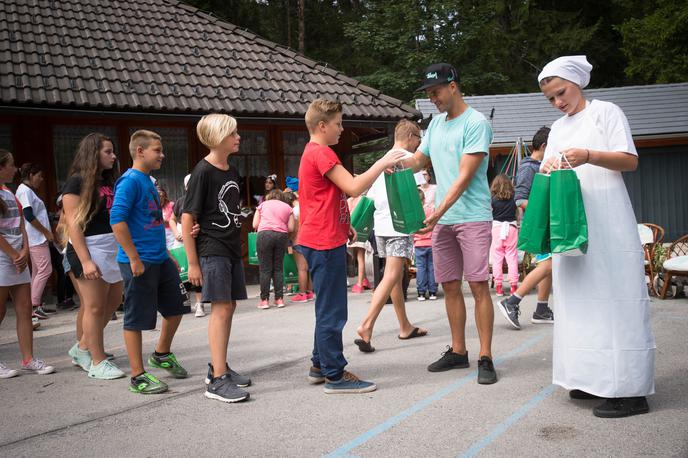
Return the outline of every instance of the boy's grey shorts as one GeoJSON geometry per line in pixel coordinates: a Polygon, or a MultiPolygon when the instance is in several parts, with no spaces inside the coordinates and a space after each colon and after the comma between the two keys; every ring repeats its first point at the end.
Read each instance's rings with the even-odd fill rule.
{"type": "Polygon", "coordinates": [[[203,278],[202,293],[202,302],[226,302],[247,299],[247,294],[242,260],[234,260],[228,257],[218,256],[201,257],[200,264],[203,278]]]}

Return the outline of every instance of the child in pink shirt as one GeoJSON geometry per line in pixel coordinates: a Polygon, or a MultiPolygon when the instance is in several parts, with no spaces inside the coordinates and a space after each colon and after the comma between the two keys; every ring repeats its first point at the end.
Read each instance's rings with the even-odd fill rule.
{"type": "Polygon", "coordinates": [[[289,239],[289,232],[294,232],[295,224],[291,206],[282,200],[282,192],[275,189],[267,193],[264,202],[257,207],[252,226],[258,231],[256,246],[259,263],[260,281],[260,301],[258,308],[265,309],[269,308],[270,281],[272,281],[274,286],[275,305],[280,308],[285,306],[283,298],[283,261],[289,239]]]}
{"type": "MultiPolygon", "coordinates": [[[[437,299],[437,291],[438,287],[434,275],[434,271],[432,251],[432,230],[423,234],[413,234],[416,270],[416,282],[419,301],[426,301],[428,292],[431,300],[437,299]]],[[[418,189],[426,218],[430,216],[434,211],[432,202],[426,203],[424,193],[420,188],[418,189]]]]}

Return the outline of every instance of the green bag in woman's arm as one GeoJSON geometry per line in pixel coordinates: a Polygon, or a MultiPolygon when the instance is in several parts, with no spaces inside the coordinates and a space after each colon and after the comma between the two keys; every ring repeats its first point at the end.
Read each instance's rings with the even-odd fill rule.
{"type": "Polygon", "coordinates": [[[588,241],[588,227],[579,179],[573,169],[552,170],[550,181],[550,236],[552,253],[558,253],[575,256],[586,253],[588,241]]]}
{"type": "Polygon", "coordinates": [[[521,224],[518,241],[518,249],[534,254],[551,253],[550,240],[550,176],[542,173],[537,173],[534,177],[530,193],[528,199],[528,204],[523,218],[521,224]]]}

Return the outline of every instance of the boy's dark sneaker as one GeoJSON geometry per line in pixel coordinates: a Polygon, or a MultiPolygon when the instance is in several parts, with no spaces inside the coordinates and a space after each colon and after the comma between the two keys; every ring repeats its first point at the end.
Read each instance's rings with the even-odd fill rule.
{"type": "Polygon", "coordinates": [[[188,373],[178,362],[174,354],[171,352],[164,356],[157,356],[152,353],[148,360],[148,364],[154,367],[168,371],[174,378],[184,378],[188,377],[188,373]]]}
{"type": "Polygon", "coordinates": [[[44,304],[36,308],[41,311],[45,314],[53,314],[57,313],[57,310],[49,307],[44,304]]]}
{"type": "Polygon", "coordinates": [[[311,384],[317,384],[324,383],[326,380],[324,376],[322,375],[321,370],[320,368],[312,366],[309,371],[308,378],[308,382],[311,384]]]}
{"type": "Polygon", "coordinates": [[[605,418],[620,418],[649,412],[649,408],[646,397],[629,397],[627,398],[620,398],[606,399],[604,403],[598,406],[593,409],[593,414],[598,417],[605,418]]]}
{"type": "Polygon", "coordinates": [[[166,384],[147,372],[144,373],[130,380],[129,391],[140,394],[155,394],[162,393],[168,390],[168,386],[166,384]]]}
{"type": "Polygon", "coordinates": [[[543,323],[548,324],[554,324],[554,313],[548,306],[545,311],[538,313],[538,311],[534,312],[530,323],[539,324],[543,323]]]}
{"type": "Polygon", "coordinates": [[[492,384],[497,382],[497,377],[492,360],[486,356],[482,356],[478,363],[478,377],[477,382],[480,384],[492,384]]]}
{"type": "MultiPolygon", "coordinates": [[[[226,364],[227,373],[234,384],[235,383],[238,387],[244,388],[251,385],[251,379],[234,371],[226,364]]],[[[214,370],[212,364],[208,363],[209,368],[207,375],[205,379],[205,384],[208,385],[212,381],[214,374],[214,370]]]]}
{"type": "Polygon", "coordinates": [[[519,330],[521,329],[518,318],[520,314],[520,309],[518,305],[513,305],[508,303],[508,299],[504,299],[498,302],[498,307],[501,313],[514,328],[519,330]]]}
{"type": "Polygon", "coordinates": [[[371,392],[376,390],[376,384],[372,382],[360,380],[359,378],[350,372],[345,371],[339,380],[335,381],[327,379],[326,383],[324,387],[324,392],[328,394],[355,394],[371,392]]]}
{"type": "Polygon", "coordinates": [[[249,393],[243,390],[233,383],[227,372],[220,377],[212,379],[208,385],[205,394],[204,392],[205,397],[228,403],[240,402],[246,400],[250,397],[249,393]]]}
{"type": "Polygon", "coordinates": [[[431,372],[441,372],[453,369],[460,369],[469,367],[468,353],[462,354],[454,353],[452,347],[447,346],[447,351],[442,353],[442,357],[428,366],[427,370],[431,372]]]}

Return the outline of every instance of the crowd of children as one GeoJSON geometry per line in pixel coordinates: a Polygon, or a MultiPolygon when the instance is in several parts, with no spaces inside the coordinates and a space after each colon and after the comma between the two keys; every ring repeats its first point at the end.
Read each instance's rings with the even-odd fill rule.
{"type": "MultiPolygon", "coordinates": [[[[342,133],[342,104],[320,98],[311,103],[304,117],[310,136],[301,158],[296,189],[278,190],[275,176],[268,177],[253,220],[260,268],[260,308],[269,308],[270,283],[274,289],[274,306],[284,307],[282,265],[286,251],[293,251],[299,274],[299,291],[292,302],[315,300],[315,331],[308,382],[324,385],[324,393],[364,393],[376,390],[375,382],[362,380],[346,369],[342,333],[347,320],[346,246],[365,250],[350,222],[350,209],[365,190],[375,203],[375,246],[386,267],[354,342],[362,352],[372,352],[372,328],[390,295],[399,323],[399,339],[423,337],[428,331],[412,325],[406,315],[402,281],[406,263],[416,258],[418,300],[437,298],[437,278],[443,286],[453,345],[427,368],[431,372],[469,367],[464,331],[466,314],[460,282],[465,278],[474,297],[480,345],[478,384],[497,383],[491,351],[493,308],[487,286],[489,254],[497,295],[504,296],[502,264],[506,260],[511,295],[497,306],[517,330],[520,300],[536,283],[544,284],[532,322],[551,323],[555,320],[547,301],[552,271],[561,325],[555,327],[554,382],[570,390],[572,399],[605,398],[593,413],[606,418],[648,412],[645,396],[654,392],[654,340],[648,323],[647,296],[642,279],[642,254],[620,171],[636,168],[637,159],[625,117],[613,104],[586,101],[581,92],[589,80],[591,67],[583,56],[569,56],[546,65],[538,81],[545,96],[565,114],[551,130],[537,132],[534,158],[524,163],[515,188],[509,177],[499,174],[488,188],[486,172],[491,129],[484,117],[465,104],[458,87],[458,72],[447,63],[429,66],[422,88],[442,113],[432,121],[422,142],[418,124],[402,119],[395,128],[395,146],[361,175],[351,176],[332,149],[342,133]],[[518,209],[526,210],[533,173],[561,168],[564,157],[568,168],[578,168],[591,236],[586,257],[556,257],[540,252],[538,267],[518,286],[518,209]],[[399,164],[424,173],[418,192],[425,214],[425,227],[413,235],[399,233],[393,227],[383,174],[399,164]],[[602,301],[627,317],[622,326],[611,313],[596,314],[597,322],[587,322],[602,301]],[[627,260],[616,272],[606,272],[608,250],[618,245],[617,254],[627,260]],[[627,228],[622,241],[615,239],[621,232],[609,224],[607,200],[617,202],[615,223],[627,228]],[[617,300],[611,286],[629,278],[635,286],[617,300]],[[579,349],[580,331],[598,352],[579,349]],[[593,188],[600,179],[609,184],[601,198],[593,188]],[[429,165],[438,172],[438,187],[430,185],[429,165]],[[618,383],[595,374],[615,374],[618,383]],[[588,132],[588,137],[574,141],[576,132],[588,132]],[[618,333],[608,332],[611,325],[624,327],[618,333]],[[579,284],[598,285],[581,292],[579,284]],[[598,278],[614,274],[615,283],[598,278]],[[586,129],[595,121],[603,130],[586,129]],[[631,374],[620,369],[634,367],[631,374]]],[[[173,378],[189,377],[171,349],[183,315],[189,312],[178,266],[167,251],[183,246],[188,263],[188,287],[201,290],[199,304],[210,303],[211,311],[208,327],[209,356],[205,397],[230,403],[248,400],[251,379],[231,368],[227,354],[236,302],[247,298],[240,237],[243,222],[239,173],[228,161],[240,148],[237,120],[225,114],[207,114],[197,123],[198,139],[209,151],[185,180],[186,194],[176,206],[150,176],[164,161],[163,140],[155,131],[138,130],[130,137],[129,150],[133,165],[120,176],[112,140],[98,133],[88,134],[80,143],[61,194],[62,213],[57,230],[64,256],[63,271],[68,272],[81,301],[75,343],[68,351],[73,363],[94,379],[109,380],[126,376],[103,347],[103,330],[123,299],[123,334],[130,365],[129,391],[142,394],[162,393],[169,386],[146,370],[146,366],[166,371],[173,378]],[[142,331],[156,328],[158,312],[163,316],[159,339],[144,364],[142,331]]],[[[10,295],[15,308],[22,370],[49,375],[55,368],[33,356],[33,318],[47,317],[41,299],[51,268],[49,244],[55,239],[45,205],[35,193],[43,180],[41,167],[26,164],[15,196],[7,187],[17,172],[11,152],[0,149],[0,322],[10,295]]],[[[353,289],[358,293],[370,287],[363,268],[353,289]]],[[[0,378],[16,377],[17,371],[0,362],[0,378]]],[[[354,251],[360,267],[365,258],[354,251]]]]}

